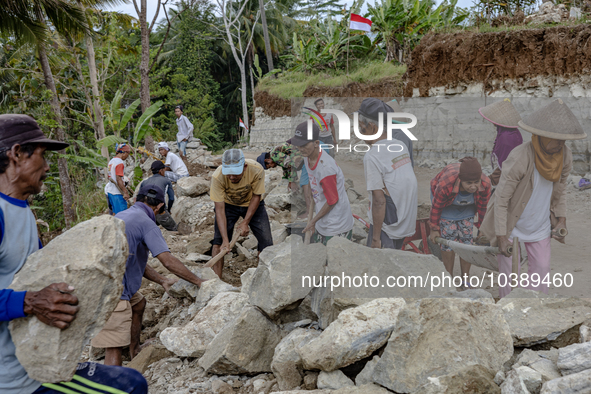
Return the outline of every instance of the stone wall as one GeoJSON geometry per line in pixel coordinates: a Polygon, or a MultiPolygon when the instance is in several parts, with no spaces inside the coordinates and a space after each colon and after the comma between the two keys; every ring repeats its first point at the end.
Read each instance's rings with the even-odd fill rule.
{"type": "MultiPolygon", "coordinates": [[[[523,117],[559,97],[555,94],[549,99],[545,85],[539,83],[539,87],[530,92],[525,89],[521,91],[513,91],[514,95],[501,96],[501,92],[495,92],[494,97],[482,97],[475,86],[469,86],[461,92],[449,92],[444,88],[437,90],[442,96],[403,98],[400,103],[404,111],[414,114],[418,120],[418,125],[411,130],[418,140],[414,142],[415,161],[420,165],[425,163],[440,166],[448,162],[468,155],[476,157],[485,165],[490,164],[490,154],[496,134],[496,130],[493,125],[483,119],[478,112],[479,108],[508,96],[523,117]]],[[[572,150],[575,162],[573,173],[584,174],[591,170],[590,160],[591,142],[591,100],[584,96],[591,96],[591,91],[580,85],[564,89],[562,98],[577,117],[588,135],[588,139],[566,142],[572,150]]],[[[267,148],[281,143],[290,137],[297,124],[305,120],[306,116],[273,118],[267,116],[258,107],[255,127],[251,129],[251,145],[263,148],[267,148]]],[[[326,98],[326,108],[344,109],[337,98],[326,98]]],[[[355,154],[340,151],[337,156],[345,159],[362,157],[363,153],[355,154]]],[[[362,142],[355,140],[341,144],[341,149],[362,142]]],[[[530,140],[531,134],[522,130],[524,141],[530,140]]],[[[307,98],[304,105],[311,106],[315,98],[307,98]]]]}

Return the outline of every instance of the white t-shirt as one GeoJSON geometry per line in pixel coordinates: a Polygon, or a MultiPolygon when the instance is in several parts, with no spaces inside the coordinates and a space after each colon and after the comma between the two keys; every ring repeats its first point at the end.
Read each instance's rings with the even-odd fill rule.
{"type": "Polygon", "coordinates": [[[333,114],[332,114],[326,113],[328,114],[321,114],[325,121],[327,128],[321,120],[320,123],[321,124],[319,136],[321,137],[325,137],[332,136],[332,132],[330,126],[332,124],[334,124],[333,114]]]}
{"type": "Polygon", "coordinates": [[[317,232],[324,236],[333,236],[347,232],[353,228],[354,222],[348,197],[345,188],[345,179],[342,171],[333,158],[322,150],[314,168],[310,167],[308,158],[305,158],[305,164],[308,172],[311,189],[315,204],[315,213],[316,215],[327,202],[334,203],[338,197],[338,201],[331,211],[320,219],[315,225],[317,232]]]}
{"type": "Polygon", "coordinates": [[[534,168],[534,178],[532,194],[523,212],[517,222],[509,238],[518,237],[520,242],[537,242],[550,237],[551,233],[550,211],[551,197],[554,183],[544,178],[539,174],[538,170],[534,168]]]}
{"type": "Polygon", "coordinates": [[[407,147],[403,142],[394,139],[378,141],[364,156],[364,168],[370,204],[368,212],[369,222],[373,225],[372,212],[372,191],[386,188],[397,209],[398,222],[390,225],[383,224],[382,229],[390,239],[401,239],[413,235],[416,229],[417,209],[417,180],[414,173],[407,147]]]}
{"type": "MultiPolygon", "coordinates": [[[[108,178],[114,180],[112,181],[117,182],[116,174],[116,170],[118,166],[122,165],[124,167],[120,171],[120,175],[123,176],[125,166],[124,162],[121,158],[115,157],[109,161],[108,166],[108,178]]],[[[109,180],[106,185],[104,190],[106,194],[118,195],[122,194],[114,183],[109,180]]]]}
{"type": "Polygon", "coordinates": [[[171,168],[172,172],[178,175],[184,176],[185,175],[189,175],[188,169],[182,160],[175,154],[169,151],[166,157],[165,165],[171,168]]]}

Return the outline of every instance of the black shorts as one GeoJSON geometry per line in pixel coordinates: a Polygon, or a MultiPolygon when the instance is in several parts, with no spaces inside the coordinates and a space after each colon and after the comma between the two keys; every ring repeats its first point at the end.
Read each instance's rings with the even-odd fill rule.
{"type": "MultiPolygon", "coordinates": [[[[249,224],[250,228],[259,243],[257,248],[259,252],[269,246],[273,245],[272,235],[268,216],[265,207],[264,201],[261,201],[249,224]]],[[[234,227],[239,218],[245,216],[248,210],[248,207],[241,207],[225,203],[225,209],[227,232],[228,239],[231,240],[232,238],[234,227]]],[[[217,217],[214,223],[214,238],[211,242],[212,245],[221,245],[223,242],[222,236],[217,225],[217,217]]]]}

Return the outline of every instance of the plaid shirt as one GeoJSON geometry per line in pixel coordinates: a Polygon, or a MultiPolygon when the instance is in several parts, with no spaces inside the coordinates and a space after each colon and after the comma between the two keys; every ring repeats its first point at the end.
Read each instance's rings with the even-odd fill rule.
{"type": "MultiPolygon", "coordinates": [[[[433,198],[429,223],[432,230],[439,231],[439,224],[442,212],[444,208],[452,204],[460,190],[460,182],[459,175],[460,163],[452,163],[444,168],[436,177],[431,180],[430,185],[433,198]]],[[[475,193],[474,198],[478,215],[478,221],[475,226],[479,229],[485,215],[488,203],[491,193],[491,186],[489,178],[483,173],[481,176],[481,184],[477,192],[475,193]]]]}
{"type": "Polygon", "coordinates": [[[270,153],[270,157],[278,166],[282,167],[283,171],[283,179],[286,179],[290,182],[295,182],[298,180],[297,171],[296,166],[297,168],[297,164],[301,163],[302,157],[298,150],[288,143],[285,143],[274,148],[270,153]]]}

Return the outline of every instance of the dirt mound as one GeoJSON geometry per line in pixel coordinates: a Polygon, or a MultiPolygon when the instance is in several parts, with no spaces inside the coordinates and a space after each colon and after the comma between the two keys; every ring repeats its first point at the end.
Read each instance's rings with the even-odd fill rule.
{"type": "Polygon", "coordinates": [[[591,67],[591,25],[583,25],[484,33],[429,34],[423,38],[412,54],[412,60],[405,75],[407,82],[404,96],[412,96],[412,88],[419,88],[421,96],[427,96],[429,88],[441,86],[453,87],[460,83],[483,82],[485,90],[489,93],[500,87],[492,86],[491,80],[522,79],[525,86],[536,82],[527,80],[537,76],[567,76],[590,73],[591,67]]]}
{"type": "Polygon", "coordinates": [[[276,117],[289,116],[291,113],[291,107],[290,100],[281,98],[275,95],[269,93],[265,91],[256,91],[254,98],[257,106],[263,108],[265,114],[272,117],[276,117]]]}

